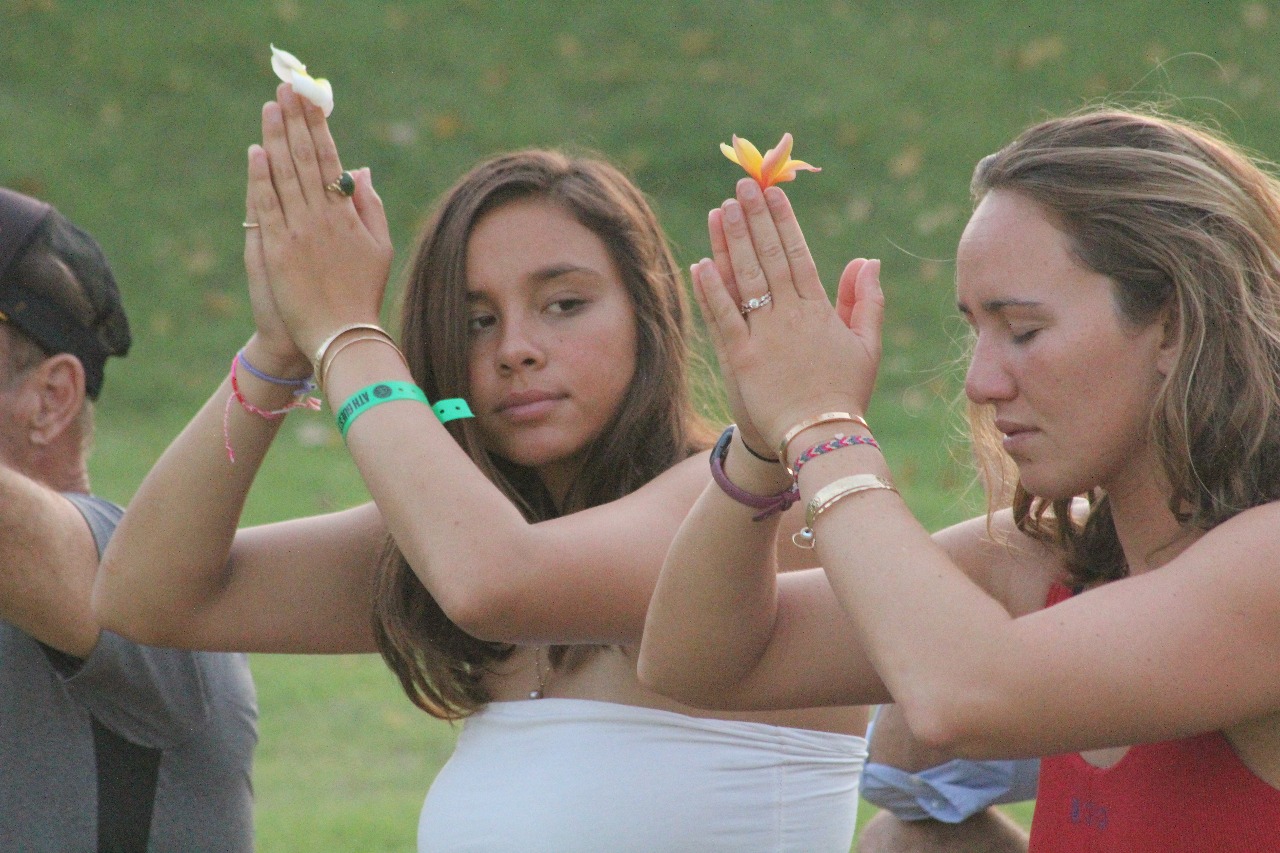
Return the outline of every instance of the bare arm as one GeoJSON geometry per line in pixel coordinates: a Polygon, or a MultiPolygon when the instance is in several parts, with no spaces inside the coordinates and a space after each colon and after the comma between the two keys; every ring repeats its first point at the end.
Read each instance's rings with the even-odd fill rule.
{"type": "Polygon", "coordinates": [[[85,520],[71,503],[57,493],[6,466],[0,464],[0,617],[53,648],[81,658],[87,656],[97,643],[99,628],[90,606],[91,587],[98,564],[97,549],[85,520]]]}
{"type": "MultiPolygon", "coordinates": [[[[1066,567],[1052,550],[1016,530],[1011,512],[1004,510],[989,518],[981,517],[957,524],[936,533],[933,537],[961,570],[990,596],[1001,603],[1011,615],[1017,617],[1042,609],[1052,581],[1066,573],[1066,567]]],[[[923,743],[913,735],[898,704],[885,704],[878,709],[874,730],[869,735],[870,761],[913,772],[936,766],[956,758],[951,752],[923,743]]]]}
{"type": "MultiPolygon", "coordinates": [[[[142,642],[193,648],[301,652],[374,650],[371,624],[372,582],[386,530],[372,504],[337,514],[237,531],[247,493],[282,421],[262,418],[229,400],[230,384],[225,380],[149,472],[109,545],[95,588],[95,606],[105,626],[142,642]]],[[[302,377],[310,372],[309,362],[289,339],[268,288],[259,230],[246,228],[245,263],[257,331],[244,348],[245,359],[259,370],[275,377],[302,377]]],[[[239,386],[246,400],[268,412],[293,401],[291,389],[262,381],[245,370],[238,370],[239,386]]],[[[248,197],[245,221],[256,222],[259,214],[248,197]]],[[[367,174],[359,178],[368,193],[367,174]]]]}
{"type": "MultiPolygon", "coordinates": [[[[630,495],[613,502],[537,524],[528,524],[511,502],[474,465],[424,405],[386,404],[369,411],[349,430],[348,447],[409,566],[460,628],[482,639],[518,643],[633,643],[639,640],[647,604],[667,546],[707,476],[703,455],[683,462],[630,495]]],[[[358,357],[344,358],[331,372],[328,392],[334,405],[372,381],[410,381],[406,370],[387,347],[365,347],[358,357]]]]}
{"type": "MultiPolygon", "coordinates": [[[[508,499],[482,473],[425,405],[399,400],[370,409],[351,425],[346,443],[393,537],[417,576],[458,626],[479,638],[520,643],[634,643],[639,639],[647,603],[670,540],[707,479],[705,457],[687,460],[621,500],[546,522],[529,525],[508,499]]],[[[352,322],[374,322],[379,315],[387,268],[380,204],[362,179],[351,204],[323,191],[324,177],[340,169],[336,149],[322,115],[282,87],[278,102],[264,108],[264,147],[251,152],[251,190],[260,219],[272,292],[299,350],[311,352],[337,328],[352,322]]],[[[411,381],[410,374],[390,346],[350,345],[330,366],[324,393],[336,409],[354,392],[375,382],[411,381]]]]}
{"type": "MultiPolygon", "coordinates": [[[[1280,563],[1274,540],[1280,505],[1253,508],[1209,532],[1158,569],[1089,591],[1059,605],[1017,618],[965,575],[952,556],[917,523],[898,495],[878,489],[838,501],[817,522],[817,549],[839,607],[849,618],[848,641],[864,649],[916,733],[926,744],[971,757],[1037,755],[1174,737],[1217,729],[1280,711],[1280,563]]],[[[720,356],[732,360],[748,408],[766,440],[778,440],[791,424],[822,410],[866,411],[879,354],[880,292],[876,281],[842,281],[841,293],[863,317],[846,330],[836,319],[816,278],[801,263],[768,269],[767,258],[808,256],[785,195],[771,187],[769,204],[748,189],[742,199],[752,226],[745,245],[765,271],[773,304],[744,320],[724,287],[705,289],[721,342],[720,356]]],[[[806,466],[800,477],[803,498],[846,475],[884,472],[884,461],[872,450],[858,448],[822,456],[806,466]]],[[[797,449],[827,436],[811,429],[796,439],[797,449]]],[[[848,680],[859,682],[863,671],[855,669],[848,680]]]]}
{"type": "Polygon", "coordinates": [[[996,808],[989,808],[957,824],[944,823],[936,820],[904,821],[887,812],[880,811],[858,832],[857,853],[951,853],[962,850],[974,853],[1026,853],[1029,840],[1027,832],[996,808]]]}
{"type": "MultiPolygon", "coordinates": [[[[253,416],[233,404],[228,414],[229,436],[236,462],[229,461],[222,428],[229,386],[225,381],[151,469],[108,545],[96,586],[94,603],[104,626],[144,643],[196,648],[297,652],[373,651],[371,623],[372,582],[384,531],[373,505],[331,515],[237,531],[244,500],[279,424],[253,416]]],[[[240,373],[241,388],[262,406],[286,404],[289,393],[240,373]]],[[[252,363],[267,365],[271,360],[251,343],[245,353],[252,363]]]]}

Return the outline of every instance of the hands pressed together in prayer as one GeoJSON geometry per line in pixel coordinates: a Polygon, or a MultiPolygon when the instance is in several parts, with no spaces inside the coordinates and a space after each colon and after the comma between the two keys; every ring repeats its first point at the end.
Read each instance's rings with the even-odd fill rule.
{"type": "Polygon", "coordinates": [[[288,83],[278,86],[277,99],[264,105],[262,113],[263,144],[249,147],[246,225],[258,224],[246,230],[245,258],[258,341],[276,362],[273,369],[280,373],[287,364],[296,372],[303,371],[321,343],[337,329],[354,323],[377,324],[390,268],[392,247],[384,211],[367,168],[345,173],[322,110],[296,94],[288,83]]]}
{"type": "Polygon", "coordinates": [[[805,418],[826,410],[865,414],[873,389],[881,351],[880,332],[883,315],[883,296],[878,282],[879,260],[851,260],[841,275],[834,312],[789,201],[780,187],[761,188],[748,177],[738,182],[736,196],[711,212],[708,222],[713,256],[692,266],[693,284],[717,352],[733,413],[748,446],[775,453],[788,429],[805,418]]]}

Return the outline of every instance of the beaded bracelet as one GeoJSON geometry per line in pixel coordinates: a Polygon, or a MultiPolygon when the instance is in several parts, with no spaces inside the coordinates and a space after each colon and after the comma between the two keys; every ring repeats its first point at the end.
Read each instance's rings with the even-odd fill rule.
{"type": "Polygon", "coordinates": [[[791,537],[793,544],[800,548],[811,549],[816,546],[816,535],[813,529],[813,525],[820,514],[843,498],[865,491],[882,489],[897,492],[896,488],[889,482],[875,475],[867,474],[859,474],[841,478],[819,489],[807,505],[805,527],[791,537]]]}
{"type": "Polygon", "coordinates": [[[752,517],[752,521],[759,521],[786,510],[799,499],[798,488],[793,484],[783,491],[774,495],[759,495],[751,493],[732,483],[726,475],[723,465],[735,429],[735,425],[730,425],[724,431],[711,453],[710,466],[713,479],[726,495],[744,505],[761,511],[752,517]]]}
{"type": "Polygon", "coordinates": [[[878,442],[872,436],[847,435],[837,434],[831,439],[813,446],[803,452],[797,459],[793,466],[794,477],[798,480],[799,474],[804,464],[816,457],[838,449],[859,445],[864,445],[879,448],[878,442]]]}

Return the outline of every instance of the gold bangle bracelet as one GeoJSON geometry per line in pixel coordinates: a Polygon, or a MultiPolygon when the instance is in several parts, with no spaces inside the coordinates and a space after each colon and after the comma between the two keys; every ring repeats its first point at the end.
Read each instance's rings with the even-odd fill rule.
{"type": "Polygon", "coordinates": [[[378,332],[387,336],[390,340],[390,335],[378,325],[370,323],[350,323],[341,326],[326,338],[317,348],[315,353],[312,357],[313,375],[319,378],[326,353],[339,337],[350,331],[361,329],[378,332]]]}
{"type": "Polygon", "coordinates": [[[889,482],[878,476],[870,474],[859,474],[840,478],[818,490],[806,506],[805,528],[791,536],[793,544],[800,548],[811,549],[816,546],[816,535],[812,526],[821,513],[845,497],[862,492],[873,490],[888,490],[896,493],[897,489],[889,482]]]}
{"type": "Polygon", "coordinates": [[[366,334],[349,338],[332,347],[330,352],[326,353],[324,362],[322,366],[322,374],[319,378],[319,388],[323,391],[327,386],[327,375],[338,355],[349,346],[366,341],[380,342],[394,349],[402,362],[407,367],[407,360],[393,340],[385,332],[381,334],[366,334]]]}
{"type": "Polygon", "coordinates": [[[794,478],[794,473],[788,457],[788,448],[791,440],[808,428],[828,423],[840,421],[848,421],[857,423],[870,432],[870,428],[867,422],[863,417],[846,412],[826,412],[803,420],[790,428],[784,435],[778,449],[778,456],[779,460],[794,478]]]}

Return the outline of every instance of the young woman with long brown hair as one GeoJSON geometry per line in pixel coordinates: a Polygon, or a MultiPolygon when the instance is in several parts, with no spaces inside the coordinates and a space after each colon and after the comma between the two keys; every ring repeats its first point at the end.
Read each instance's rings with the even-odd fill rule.
{"type": "Polygon", "coordinates": [[[703,454],[712,437],[690,403],[688,313],[681,278],[649,204],[623,175],[603,162],[534,151],[500,156],[479,165],[446,194],[420,241],[406,284],[400,347],[376,327],[392,256],[387,226],[367,171],[356,172],[344,195],[338,156],[322,114],[283,87],[263,112],[264,145],[250,149],[247,260],[257,330],[237,364],[237,386],[225,382],[149,474],[114,539],[99,580],[97,605],[110,626],[151,643],[286,652],[381,651],[418,707],[444,719],[465,719],[456,751],[427,795],[419,830],[420,850],[741,850],[848,851],[855,818],[857,780],[864,754],[863,708],[721,716],[694,711],[640,686],[633,663],[648,600],[671,538],[708,477],[703,454]],[[345,441],[375,501],[343,512],[236,531],[240,509],[279,420],[259,416],[290,405],[290,380],[314,372],[335,411],[345,415],[345,441]],[[412,389],[435,401],[465,399],[474,415],[443,425],[412,389]],[[349,415],[381,388],[405,395],[349,415]]]}

